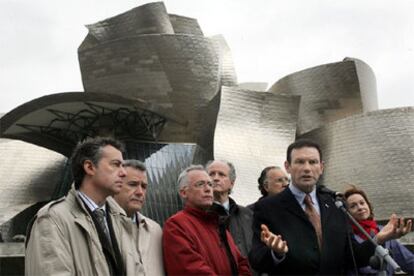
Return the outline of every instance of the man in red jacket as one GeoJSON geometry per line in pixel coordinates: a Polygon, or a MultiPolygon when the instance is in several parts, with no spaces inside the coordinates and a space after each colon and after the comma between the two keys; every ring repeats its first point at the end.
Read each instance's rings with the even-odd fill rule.
{"type": "Polygon", "coordinates": [[[226,227],[225,223],[220,221],[217,214],[209,210],[213,203],[213,184],[210,177],[202,166],[198,165],[194,165],[185,169],[180,175],[178,179],[179,193],[181,197],[185,202],[185,208],[167,220],[164,226],[163,235],[163,250],[165,267],[168,275],[251,275],[248,264],[247,259],[242,257],[226,227]]]}

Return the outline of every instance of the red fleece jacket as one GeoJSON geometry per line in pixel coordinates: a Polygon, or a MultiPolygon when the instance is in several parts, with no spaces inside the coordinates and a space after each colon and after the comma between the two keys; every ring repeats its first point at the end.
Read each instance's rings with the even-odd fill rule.
{"type": "MultiPolygon", "coordinates": [[[[189,207],[185,207],[185,209],[179,212],[167,220],[163,228],[163,246],[164,262],[167,274],[170,275],[231,275],[231,269],[224,244],[220,241],[218,226],[218,218],[217,214],[189,207]]],[[[230,234],[227,230],[227,238],[234,258],[238,267],[238,275],[251,275],[247,259],[242,257],[230,234]]]]}

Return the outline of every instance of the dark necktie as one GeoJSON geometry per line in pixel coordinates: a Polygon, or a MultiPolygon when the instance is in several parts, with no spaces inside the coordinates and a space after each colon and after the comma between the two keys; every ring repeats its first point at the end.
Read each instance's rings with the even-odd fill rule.
{"type": "Polygon", "coordinates": [[[102,208],[98,208],[93,212],[101,229],[105,235],[109,243],[112,244],[110,235],[109,230],[105,221],[105,214],[106,216],[105,210],[101,209],[102,208]]]}
{"type": "Polygon", "coordinates": [[[305,208],[305,212],[307,215],[315,230],[317,236],[319,248],[320,251],[322,248],[322,230],[320,217],[313,205],[312,200],[309,194],[306,194],[305,198],[304,199],[305,208]]]}

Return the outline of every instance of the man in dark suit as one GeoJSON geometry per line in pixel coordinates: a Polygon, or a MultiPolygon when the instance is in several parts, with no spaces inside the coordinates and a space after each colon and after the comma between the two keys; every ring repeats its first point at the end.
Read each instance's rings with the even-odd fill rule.
{"type": "MultiPolygon", "coordinates": [[[[288,274],[303,275],[337,275],[344,274],[355,265],[360,266],[367,263],[370,256],[374,254],[374,247],[366,241],[359,245],[351,240],[348,235],[349,225],[345,216],[335,205],[331,196],[320,192],[316,187],[317,183],[323,172],[322,154],[319,145],[309,140],[298,140],[288,147],[285,165],[286,171],[291,174],[292,184],[281,193],[276,196],[264,199],[256,204],[253,224],[254,232],[252,249],[249,254],[250,262],[254,269],[264,273],[284,275],[288,274]]],[[[397,225],[390,222],[376,237],[378,242],[382,243],[398,234],[408,230],[404,225],[397,225]]]]}

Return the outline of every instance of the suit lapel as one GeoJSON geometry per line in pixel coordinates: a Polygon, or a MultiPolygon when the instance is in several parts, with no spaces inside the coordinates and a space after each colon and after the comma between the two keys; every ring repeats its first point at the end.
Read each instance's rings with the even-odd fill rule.
{"type": "Polygon", "coordinates": [[[291,191],[287,188],[280,194],[282,198],[281,199],[281,200],[288,211],[302,219],[310,223],[310,222],[306,214],[301,207],[294,196],[291,191]]]}
{"type": "Polygon", "coordinates": [[[87,238],[89,245],[94,244],[98,248],[102,249],[99,239],[97,231],[93,233],[90,232],[95,230],[94,223],[92,219],[93,218],[89,215],[89,213],[81,199],[74,192],[70,195],[73,196],[74,204],[78,205],[79,209],[75,208],[71,211],[72,215],[74,216],[74,220],[77,225],[83,229],[87,236],[87,238]]]}
{"type": "Polygon", "coordinates": [[[334,202],[330,196],[325,195],[321,194],[317,194],[320,208],[321,215],[321,219],[322,231],[324,237],[325,237],[324,232],[327,228],[328,224],[329,224],[331,215],[335,212],[337,207],[335,206],[334,202]]]}
{"type": "Polygon", "coordinates": [[[139,242],[138,244],[140,253],[144,255],[150,245],[150,236],[147,234],[149,225],[147,223],[144,218],[144,221],[142,222],[137,220],[137,224],[139,231],[139,242]]]}
{"type": "Polygon", "coordinates": [[[89,251],[91,256],[91,259],[97,262],[95,266],[93,266],[97,275],[105,274],[110,271],[100,269],[108,267],[107,266],[101,243],[99,239],[97,231],[95,230],[94,223],[91,217],[87,215],[88,213],[81,200],[77,195],[73,193],[69,196],[74,197],[70,199],[73,200],[73,204],[77,205],[79,208],[73,208],[71,212],[74,217],[74,223],[82,229],[88,244],[89,251]],[[94,250],[95,247],[99,250],[94,250]]]}
{"type": "Polygon", "coordinates": [[[94,244],[99,248],[101,252],[105,251],[115,259],[114,253],[113,249],[106,236],[101,229],[98,229],[95,225],[91,212],[87,208],[79,197],[75,195],[75,199],[81,210],[77,211],[75,210],[71,212],[74,216],[75,223],[82,227],[87,234],[88,242],[94,244]],[[99,240],[108,241],[106,242],[102,242],[99,240]],[[95,234],[90,231],[95,231],[95,234]]]}

